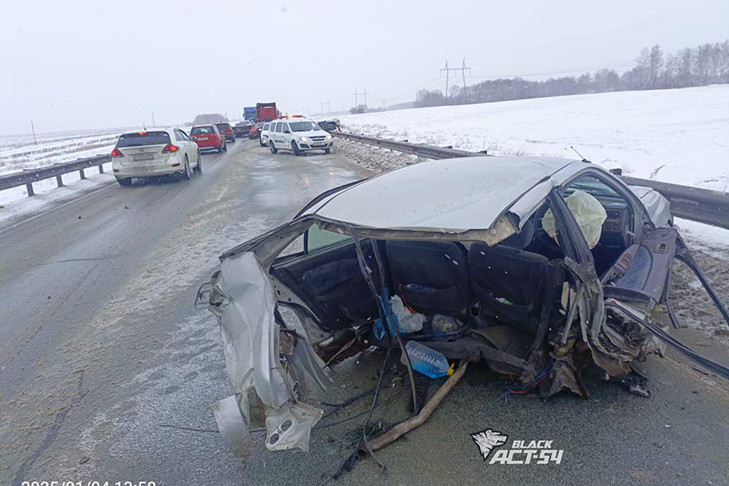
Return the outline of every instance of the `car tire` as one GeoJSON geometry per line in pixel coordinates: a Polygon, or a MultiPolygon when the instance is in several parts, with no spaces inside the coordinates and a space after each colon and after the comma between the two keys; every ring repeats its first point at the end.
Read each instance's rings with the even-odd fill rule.
{"type": "Polygon", "coordinates": [[[269,140],[269,147],[270,151],[272,154],[276,154],[278,151],[278,150],[275,146],[273,142],[269,140]]]}
{"type": "Polygon", "coordinates": [[[259,143],[261,147],[264,147],[265,145],[263,141],[261,141],[263,140],[259,138],[259,143]]]}
{"type": "Polygon", "coordinates": [[[185,155],[184,170],[183,175],[182,173],[182,178],[189,181],[191,179],[192,175],[192,171],[190,167],[189,160],[187,155],[185,155]]]}
{"type": "Polygon", "coordinates": [[[326,148],[325,150],[324,148],[324,152],[325,154],[329,154],[331,153],[331,149],[330,148],[326,148]]]}
{"type": "Polygon", "coordinates": [[[299,148],[296,142],[292,140],[291,145],[293,153],[297,156],[298,156],[302,155],[302,151],[299,148]]]}
{"type": "Polygon", "coordinates": [[[130,178],[119,178],[121,179],[117,179],[118,184],[122,186],[127,186],[131,185],[132,181],[132,179],[130,178]]]}
{"type": "Polygon", "coordinates": [[[193,168],[193,171],[195,171],[199,173],[202,173],[202,163],[200,151],[198,149],[197,156],[197,164],[195,168],[193,168]]]}

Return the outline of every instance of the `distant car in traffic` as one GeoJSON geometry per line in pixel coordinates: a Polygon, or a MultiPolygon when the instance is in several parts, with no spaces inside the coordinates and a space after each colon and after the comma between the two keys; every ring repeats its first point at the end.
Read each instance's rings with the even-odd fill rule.
{"type": "Polygon", "coordinates": [[[227,152],[227,147],[226,138],[224,134],[223,135],[215,124],[211,124],[209,125],[205,125],[193,126],[190,133],[193,141],[198,145],[201,150],[216,150],[219,152],[227,152]]]}
{"type": "Polygon", "coordinates": [[[261,146],[267,146],[268,144],[268,140],[269,136],[268,132],[270,125],[270,123],[263,123],[260,128],[259,133],[260,131],[259,138],[259,142],[261,146]]]}
{"type": "Polygon", "coordinates": [[[215,124],[215,125],[225,137],[227,142],[228,141],[232,143],[236,141],[236,136],[234,131],[230,123],[226,122],[220,122],[215,124]]]}
{"type": "Polygon", "coordinates": [[[335,118],[333,119],[322,120],[318,122],[318,123],[321,128],[327,131],[335,131],[337,130],[341,131],[340,125],[340,121],[335,118]]]}
{"type": "Polygon", "coordinates": [[[179,175],[188,180],[192,177],[192,170],[201,172],[201,161],[199,148],[184,131],[178,128],[169,128],[164,130],[144,130],[122,134],[117,141],[116,145],[112,152],[112,167],[113,173],[118,183],[123,186],[131,185],[133,178],[143,178],[167,175],[179,175]]]}
{"type": "Polygon", "coordinates": [[[322,150],[326,153],[329,154],[334,143],[332,135],[323,130],[316,122],[303,118],[295,118],[276,120],[270,124],[268,132],[268,142],[271,153],[277,153],[278,150],[291,150],[294,154],[299,155],[312,150],[322,150]]]}
{"type": "Polygon", "coordinates": [[[249,132],[251,128],[254,124],[254,122],[250,120],[244,120],[236,123],[233,127],[234,132],[237,138],[238,137],[248,136],[249,132]]]}
{"type": "Polygon", "coordinates": [[[252,139],[260,138],[260,129],[262,125],[262,121],[261,123],[257,123],[252,125],[248,133],[249,138],[252,139]]]}

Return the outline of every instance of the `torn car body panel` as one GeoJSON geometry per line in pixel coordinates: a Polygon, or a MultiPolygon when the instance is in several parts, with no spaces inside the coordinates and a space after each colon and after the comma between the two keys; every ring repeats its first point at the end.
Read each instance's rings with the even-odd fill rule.
{"type": "MultiPolygon", "coordinates": [[[[308,451],[310,429],[322,416],[324,412],[299,401],[305,384],[318,389],[326,385],[326,378],[306,342],[293,332],[288,334],[282,347],[280,336],[281,328],[275,321],[276,306],[272,284],[253,252],[245,252],[222,261],[220,271],[213,280],[209,307],[219,318],[227,372],[239,399],[241,421],[233,420],[229,402],[218,405],[216,417],[225,436],[238,437],[228,439],[229,443],[248,444],[246,436],[253,420],[249,400],[251,390],[255,390],[255,400],[259,400],[264,407],[267,435],[266,446],[271,450],[282,450],[296,447],[308,451]],[[298,369],[297,380],[292,377],[290,369],[298,369]]],[[[237,453],[250,453],[249,447],[236,447],[237,453]]]]}
{"type": "MultiPolygon", "coordinates": [[[[539,385],[545,397],[566,389],[583,396],[587,394],[579,372],[591,360],[615,378],[632,372],[631,363],[658,349],[650,319],[658,305],[665,304],[673,256],[689,256],[671,222],[668,201],[655,191],[633,190],[604,170],[587,163],[559,159],[516,157],[472,157],[422,163],[328,191],[315,199],[292,220],[221,255],[221,269],[213,278],[208,307],[220,319],[228,372],[237,394],[241,420],[248,427],[255,422],[255,409],[264,409],[268,449],[308,448],[309,433],[322,412],[306,403],[307,396],[325,388],[328,380],[323,363],[310,344],[323,342],[323,336],[355,336],[372,346],[391,347],[381,334],[383,299],[398,297],[412,313],[421,313],[423,325],[413,332],[395,328],[404,341],[416,340],[453,360],[485,360],[494,371],[516,378],[526,389],[539,385]],[[596,217],[576,218],[566,201],[573,193],[587,199],[596,217]],[[303,235],[303,249],[281,256],[285,249],[303,235]],[[281,309],[293,309],[300,325],[283,320],[281,309]],[[549,233],[542,223],[549,212],[549,233]]],[[[240,443],[247,444],[246,434],[240,431],[240,443]]]]}

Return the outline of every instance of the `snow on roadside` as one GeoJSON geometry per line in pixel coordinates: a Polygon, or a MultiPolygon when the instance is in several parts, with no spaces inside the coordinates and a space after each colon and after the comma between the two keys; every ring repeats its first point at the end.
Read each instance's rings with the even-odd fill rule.
{"type": "Polygon", "coordinates": [[[558,97],[469,105],[436,107],[343,116],[341,122],[345,130],[372,136],[407,140],[435,145],[451,145],[455,148],[474,151],[486,150],[495,155],[528,155],[578,158],[569,146],[574,146],[584,157],[609,168],[621,167],[627,175],[726,191],[729,187],[729,84],[683,89],[622,92],[558,97]]]}
{"type": "Polygon", "coordinates": [[[57,163],[62,163],[111,152],[119,134],[118,129],[113,131],[91,132],[73,132],[57,134],[46,134],[38,136],[38,143],[36,144],[32,137],[8,137],[0,138],[0,175],[27,169],[33,169],[57,163]]]}
{"type": "Polygon", "coordinates": [[[104,167],[105,173],[99,174],[96,166],[85,169],[86,179],[81,180],[79,172],[73,172],[63,175],[64,186],[58,189],[55,178],[53,178],[33,183],[34,197],[27,197],[27,192],[25,186],[21,186],[5,190],[0,192],[0,223],[22,217],[45,209],[51,205],[60,203],[77,197],[82,194],[116,182],[116,180],[111,173],[111,163],[106,163],[104,167]]]}

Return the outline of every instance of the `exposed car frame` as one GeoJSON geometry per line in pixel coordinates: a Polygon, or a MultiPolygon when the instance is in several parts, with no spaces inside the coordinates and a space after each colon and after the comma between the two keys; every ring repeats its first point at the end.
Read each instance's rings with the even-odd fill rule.
{"type": "MultiPolygon", "coordinates": [[[[548,396],[564,390],[587,395],[579,371],[591,361],[612,379],[639,393],[646,393],[644,379],[633,371],[631,364],[666,344],[728,377],[728,370],[698,356],[673,339],[653,318],[660,305],[673,317],[667,297],[672,261],[677,257],[695,271],[728,323],[729,315],[701,272],[672,223],[668,201],[654,190],[630,187],[600,167],[588,163],[561,159],[516,157],[471,157],[426,162],[332,189],[315,198],[290,221],[221,255],[221,267],[197,295],[220,320],[228,372],[238,397],[216,405],[216,417],[224,437],[244,450],[249,427],[266,425],[268,450],[308,449],[309,432],[323,412],[305,402],[310,393],[326,387],[328,379],[323,360],[315,352],[325,340],[355,329],[373,345],[390,346],[373,334],[377,316],[387,314],[386,290],[406,295],[393,269],[416,254],[418,246],[435,248],[460,272],[491,250],[522,258],[533,254],[534,235],[519,248],[506,245],[552,211],[559,258],[543,258],[523,268],[544,268],[544,294],[539,309],[527,309],[533,326],[526,332],[506,315],[524,303],[503,302],[504,315],[484,313],[486,302],[469,298],[458,317],[466,323],[466,333],[440,338],[403,334],[403,340],[415,339],[451,359],[485,360],[492,369],[548,396]],[[582,228],[569,207],[567,197],[592,179],[602,183],[601,190],[624,203],[624,225],[615,233],[624,239],[624,250],[619,243],[600,273],[582,228]],[[312,237],[323,231],[343,239],[312,250],[312,237]],[[304,251],[279,257],[285,248],[303,235],[304,251]],[[449,248],[460,248],[468,244],[466,261],[448,254],[449,248]],[[265,424],[250,420],[252,408],[265,410],[265,424]],[[291,309],[300,322],[287,322],[279,310],[291,309]],[[362,301],[372,299],[375,309],[360,310],[362,301]],[[330,294],[316,294],[322,285],[332,285],[330,294]],[[405,242],[406,252],[390,251],[405,242]],[[367,297],[365,280],[375,294],[367,297]]],[[[438,288],[418,285],[408,295],[439,297],[438,288]]],[[[418,302],[421,309],[428,307],[428,300],[418,302]]],[[[458,290],[451,295],[462,296],[468,290],[458,290]]]]}

